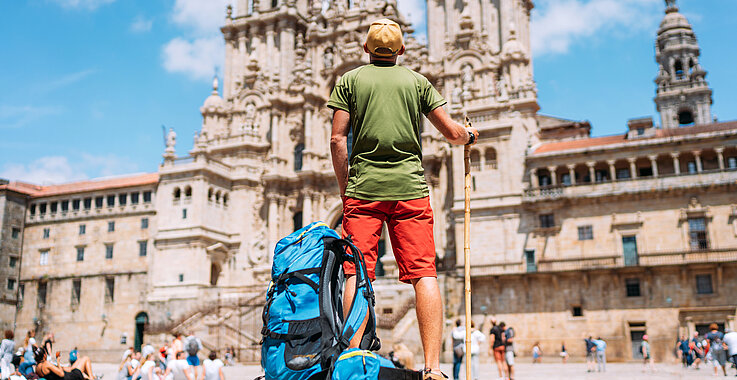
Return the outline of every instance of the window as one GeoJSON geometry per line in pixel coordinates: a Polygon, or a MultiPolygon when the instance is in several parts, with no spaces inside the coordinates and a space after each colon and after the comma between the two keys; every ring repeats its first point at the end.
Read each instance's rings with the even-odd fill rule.
{"type": "Polygon", "coordinates": [[[187,210],[185,207],[182,211],[182,219],[187,219],[187,210]]]}
{"type": "Polygon", "coordinates": [[[184,274],[179,274],[178,277],[179,282],[183,282],[184,278],[184,274]]]}
{"type": "Polygon", "coordinates": [[[13,256],[9,257],[9,267],[13,268],[16,267],[18,259],[17,257],[11,257],[13,256]]]}
{"type": "Polygon", "coordinates": [[[138,204],[139,202],[140,193],[136,192],[132,193],[130,195],[131,204],[138,204]]]}
{"type": "Polygon", "coordinates": [[[81,294],[81,279],[74,279],[72,282],[71,303],[72,306],[78,306],[80,302],[81,294]]]}
{"type": "Polygon", "coordinates": [[[229,197],[227,193],[224,193],[222,197],[222,200],[223,206],[227,206],[228,205],[228,201],[229,197]]]}
{"type": "Polygon", "coordinates": [[[605,182],[609,180],[608,178],[608,174],[609,174],[607,170],[596,170],[595,173],[595,182],[599,183],[600,182],[605,182]]]}
{"type": "Polygon", "coordinates": [[[177,187],[177,188],[174,189],[173,194],[173,200],[175,201],[179,201],[181,198],[181,189],[177,187]]]}
{"type": "Polygon", "coordinates": [[[18,288],[18,298],[17,302],[18,308],[22,308],[23,301],[24,297],[25,284],[21,283],[19,283],[18,288]]]}
{"type": "Polygon", "coordinates": [[[110,303],[114,302],[114,298],[115,282],[113,277],[107,277],[109,278],[105,278],[105,303],[110,303]]]}
{"type": "Polygon", "coordinates": [[[115,204],[115,195],[109,195],[106,197],[106,201],[107,207],[113,207],[115,204]]]}
{"type": "Polygon", "coordinates": [[[80,224],[79,227],[79,235],[85,235],[86,233],[86,225],[84,224],[80,224]]]}
{"type": "Polygon", "coordinates": [[[11,291],[15,289],[16,280],[11,278],[8,278],[7,281],[7,290],[9,290],[11,291]]]}
{"type": "Polygon", "coordinates": [[[143,240],[145,241],[139,241],[139,257],[143,257],[147,256],[147,241],[143,240]]]}
{"type": "Polygon", "coordinates": [[[98,208],[102,208],[103,206],[104,201],[104,197],[103,196],[99,196],[95,198],[95,207],[98,208]]]}
{"type": "Polygon", "coordinates": [[[678,116],[679,126],[684,127],[688,126],[692,126],[694,123],[694,116],[692,112],[687,110],[679,112],[678,116]]]}
{"type": "Polygon", "coordinates": [[[550,176],[549,176],[545,174],[540,174],[542,175],[538,175],[539,185],[541,187],[550,186],[551,184],[550,176]]]}
{"type": "Polygon", "coordinates": [[[696,282],[697,294],[713,294],[712,278],[711,274],[703,274],[701,275],[696,275],[696,282]]]}
{"type": "Polygon", "coordinates": [[[497,169],[498,165],[497,164],[497,155],[495,149],[491,148],[487,148],[485,152],[485,169],[497,169]]]}
{"type": "Polygon", "coordinates": [[[77,247],[77,254],[76,259],[79,263],[80,262],[84,260],[84,247],[77,247]]]}
{"type": "Polygon", "coordinates": [[[693,174],[697,173],[697,169],[696,162],[694,161],[689,161],[691,162],[687,162],[687,170],[689,174],[693,174]]]}
{"type": "Polygon", "coordinates": [[[539,217],[540,227],[543,228],[550,228],[555,226],[554,218],[554,214],[540,214],[539,217]]]}
{"type": "Polygon", "coordinates": [[[43,231],[43,239],[48,239],[50,236],[50,228],[44,228],[43,231]]]}
{"type": "Polygon", "coordinates": [[[141,229],[147,229],[149,225],[149,219],[147,218],[142,218],[141,221],[141,229]]]}
{"type": "Polygon", "coordinates": [[[305,148],[304,144],[300,143],[295,146],[294,151],[294,172],[298,172],[302,170],[303,162],[303,153],[305,148]]]}
{"type": "Polygon", "coordinates": [[[562,184],[566,186],[570,186],[572,184],[570,174],[568,173],[561,175],[561,180],[562,184]]]}
{"type": "Polygon", "coordinates": [[[653,172],[651,167],[641,167],[643,168],[639,168],[639,174],[638,172],[639,177],[649,177],[653,176],[653,172]]]}
{"type": "Polygon", "coordinates": [[[591,225],[587,225],[585,226],[579,226],[578,229],[578,239],[579,241],[588,240],[593,240],[593,229],[591,225]]]}
{"type": "Polygon", "coordinates": [[[617,179],[629,179],[630,177],[630,173],[629,169],[625,168],[619,168],[621,169],[616,169],[616,175],[617,179]]]}
{"type": "Polygon", "coordinates": [[[41,250],[40,253],[39,265],[43,266],[48,264],[49,252],[49,250],[41,250]]]}
{"type": "Polygon", "coordinates": [[[84,198],[83,201],[84,209],[87,210],[91,209],[92,199],[93,198],[84,198]]]}
{"type": "Polygon", "coordinates": [[[191,198],[192,196],[192,188],[190,186],[186,186],[184,192],[185,198],[191,198]]]}
{"type": "Polygon", "coordinates": [[[143,194],[143,202],[146,203],[150,203],[152,198],[152,192],[150,191],[144,191],[143,194]]]}
{"type": "Polygon", "coordinates": [[[628,297],[641,297],[640,283],[639,279],[635,278],[625,279],[626,295],[628,297]]]}
{"type": "Polygon", "coordinates": [[[535,251],[533,250],[525,250],[526,270],[528,272],[535,272],[537,271],[537,267],[535,259],[535,251]]]}
{"type": "Polygon", "coordinates": [[[122,206],[126,205],[127,201],[127,193],[122,193],[118,195],[118,203],[121,207],[122,206]]]}
{"type": "Polygon", "coordinates": [[[51,202],[50,205],[50,213],[55,214],[57,212],[58,208],[58,202],[51,202]]]}
{"type": "Polygon", "coordinates": [[[35,215],[36,211],[36,204],[31,204],[30,207],[30,215],[33,216],[35,215]]]}
{"type": "Polygon", "coordinates": [[[46,306],[47,291],[48,289],[47,282],[40,282],[38,283],[37,294],[37,304],[38,308],[42,308],[46,306]]]}
{"type": "Polygon", "coordinates": [[[68,211],[69,207],[69,202],[68,200],[65,200],[61,201],[61,211],[64,213],[68,211]]]}
{"type": "Polygon", "coordinates": [[[727,168],[732,169],[737,169],[737,157],[729,157],[727,160],[727,168]]]}
{"type": "Polygon", "coordinates": [[[473,149],[470,153],[470,170],[473,171],[479,171],[481,168],[481,158],[480,154],[478,150],[473,149]]]}
{"type": "Polygon", "coordinates": [[[39,205],[39,211],[42,215],[46,214],[47,208],[47,204],[45,203],[43,203],[39,205]]]}
{"type": "Polygon", "coordinates": [[[74,211],[78,211],[80,208],[80,201],[79,199],[76,199],[72,200],[72,207],[74,211]]]}
{"type": "Polygon", "coordinates": [[[690,240],[690,248],[693,250],[701,250],[708,249],[709,245],[707,237],[706,223],[705,218],[702,217],[698,218],[689,218],[688,220],[690,240]]]}
{"type": "Polygon", "coordinates": [[[299,212],[296,212],[293,216],[293,231],[297,231],[303,227],[303,214],[300,210],[299,212]]]}
{"type": "Polygon", "coordinates": [[[583,315],[583,313],[582,306],[578,305],[574,305],[573,307],[572,305],[572,316],[575,317],[582,317],[583,315]]]}
{"type": "Polygon", "coordinates": [[[17,239],[18,238],[20,233],[20,229],[17,227],[12,227],[11,232],[11,236],[13,239],[17,239]]]}
{"type": "Polygon", "coordinates": [[[212,201],[213,200],[213,196],[214,192],[213,188],[209,188],[208,191],[207,197],[208,201],[212,201]]]}
{"type": "Polygon", "coordinates": [[[105,247],[105,259],[112,259],[113,257],[113,244],[106,244],[105,247]]]}
{"type": "Polygon", "coordinates": [[[109,221],[108,224],[108,229],[107,227],[108,232],[114,232],[115,230],[115,222],[113,221],[109,221]]]}

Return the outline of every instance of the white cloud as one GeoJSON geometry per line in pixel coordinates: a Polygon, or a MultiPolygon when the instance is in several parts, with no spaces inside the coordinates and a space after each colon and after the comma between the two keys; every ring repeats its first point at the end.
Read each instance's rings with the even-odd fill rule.
{"type": "Polygon", "coordinates": [[[663,13],[662,0],[546,0],[538,3],[533,13],[531,32],[532,48],[535,55],[556,54],[566,53],[573,44],[595,35],[606,35],[602,32],[616,33],[648,30],[655,25],[663,13]]]}
{"type": "Polygon", "coordinates": [[[226,7],[230,1],[228,0],[176,0],[173,11],[172,20],[179,25],[189,29],[200,37],[207,35],[211,35],[219,32],[219,28],[225,23],[226,7]]]}
{"type": "Polygon", "coordinates": [[[64,156],[46,156],[37,159],[28,164],[6,163],[0,171],[0,178],[4,178],[44,185],[63,183],[82,180],[95,177],[116,175],[130,173],[137,170],[137,166],[131,163],[129,159],[122,158],[111,154],[98,156],[85,153],[82,153],[71,158],[64,156]]]}
{"type": "Polygon", "coordinates": [[[35,93],[48,93],[73,84],[78,82],[91,75],[97,71],[92,69],[87,69],[77,72],[68,74],[48,82],[40,82],[33,85],[32,88],[35,93]]]}
{"type": "Polygon", "coordinates": [[[193,79],[211,79],[214,74],[215,67],[221,64],[224,54],[224,44],[221,36],[212,36],[214,37],[199,38],[189,41],[179,37],[173,39],[164,46],[163,51],[164,68],[169,72],[186,74],[193,79]]]}
{"type": "Polygon", "coordinates": [[[413,27],[415,30],[415,35],[421,40],[426,40],[426,11],[425,0],[403,0],[398,2],[398,7],[401,13],[411,22],[413,27]]]}
{"type": "Polygon", "coordinates": [[[109,4],[114,2],[116,0],[52,0],[66,8],[73,8],[90,10],[94,10],[101,6],[109,4]]]}
{"type": "Polygon", "coordinates": [[[28,105],[20,106],[0,105],[0,129],[19,128],[47,116],[59,114],[63,112],[65,108],[58,106],[38,106],[28,105]]]}
{"type": "Polygon", "coordinates": [[[139,14],[133,21],[130,26],[130,31],[134,33],[144,33],[149,31],[152,29],[153,21],[152,19],[148,19],[139,14]]]}

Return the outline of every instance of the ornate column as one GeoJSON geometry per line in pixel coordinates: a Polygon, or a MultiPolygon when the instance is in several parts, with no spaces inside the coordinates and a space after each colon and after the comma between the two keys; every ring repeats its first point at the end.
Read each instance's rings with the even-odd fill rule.
{"type": "MultiPolygon", "coordinates": [[[[273,59],[276,55],[274,51],[275,43],[275,29],[274,24],[268,24],[266,27],[266,52],[265,56],[269,59],[273,59]]],[[[277,68],[273,61],[269,64],[265,65],[266,70],[268,73],[273,74],[277,72],[278,66],[277,68]]]]}
{"type": "Polygon", "coordinates": [[[313,119],[313,108],[311,105],[305,104],[304,109],[304,140],[303,163],[302,171],[308,170],[313,168],[312,161],[313,163],[313,152],[317,150],[314,143],[313,133],[312,129],[313,119]]]}
{"type": "Polygon", "coordinates": [[[551,184],[552,186],[556,186],[557,184],[557,178],[556,167],[554,166],[549,166],[548,169],[550,174],[551,180],[551,184]]]}
{"type": "Polygon", "coordinates": [[[725,168],[723,152],[724,151],[724,147],[716,147],[714,149],[717,154],[720,172],[721,170],[722,172],[725,168]]]}
{"type": "Polygon", "coordinates": [[[630,175],[632,179],[636,179],[637,178],[636,165],[636,158],[631,157],[626,159],[629,163],[630,169],[630,175]]]}
{"type": "Polygon", "coordinates": [[[294,54],[295,34],[293,21],[289,19],[283,19],[279,21],[280,39],[279,54],[280,52],[280,75],[281,87],[284,88],[288,87],[291,82],[291,69],[293,68],[295,59],[294,54]]]}
{"type": "Polygon", "coordinates": [[[588,168],[590,180],[591,183],[595,183],[596,182],[594,166],[596,162],[591,161],[587,161],[586,164],[588,168]]]}
{"type": "MultiPolygon", "coordinates": [[[[267,252],[273,252],[275,247],[278,240],[278,234],[277,225],[278,221],[277,214],[278,211],[277,206],[277,200],[278,198],[276,194],[267,194],[268,210],[267,230],[268,238],[268,246],[269,248],[267,252]]],[[[267,256],[271,259],[271,254],[267,256]]]]}
{"type": "Polygon", "coordinates": [[[610,180],[613,181],[617,180],[616,179],[616,172],[615,165],[616,161],[614,160],[608,160],[606,161],[609,167],[610,176],[610,180]]]}
{"type": "Polygon", "coordinates": [[[532,187],[533,188],[538,188],[539,186],[539,184],[537,174],[537,168],[534,168],[530,170],[530,179],[532,187]]]}
{"type": "Polygon", "coordinates": [[[313,216],[313,205],[312,198],[313,196],[311,191],[304,191],[303,196],[303,205],[302,209],[303,217],[303,224],[306,225],[312,222],[313,216]]]}
{"type": "Polygon", "coordinates": [[[692,152],[695,158],[696,163],[697,173],[701,173],[703,170],[703,168],[701,158],[701,150],[694,150],[692,152]]]}
{"type": "Polygon", "coordinates": [[[653,176],[654,177],[658,177],[659,173],[658,172],[658,168],[656,158],[657,160],[657,155],[648,155],[648,157],[649,161],[650,159],[653,176]]]}
{"type": "Polygon", "coordinates": [[[681,174],[680,167],[679,156],[679,152],[671,152],[670,154],[673,160],[673,164],[675,173],[676,175],[680,175],[681,174]]]}
{"type": "Polygon", "coordinates": [[[567,166],[569,173],[571,186],[576,184],[575,171],[575,164],[568,164],[567,166]]]}

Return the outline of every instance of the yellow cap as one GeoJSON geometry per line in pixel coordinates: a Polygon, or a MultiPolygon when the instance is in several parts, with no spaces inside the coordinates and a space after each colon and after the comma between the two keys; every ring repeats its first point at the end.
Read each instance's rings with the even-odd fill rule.
{"type": "Polygon", "coordinates": [[[382,57],[390,57],[395,55],[399,52],[403,45],[403,38],[400,25],[393,21],[388,19],[382,19],[372,23],[369,29],[366,41],[366,46],[371,54],[382,57]]]}

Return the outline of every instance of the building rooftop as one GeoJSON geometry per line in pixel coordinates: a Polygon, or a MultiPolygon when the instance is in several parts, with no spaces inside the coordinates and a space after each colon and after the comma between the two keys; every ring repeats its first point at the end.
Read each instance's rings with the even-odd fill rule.
{"type": "Polygon", "coordinates": [[[154,184],[158,182],[159,178],[158,173],[144,173],[146,174],[131,175],[129,176],[81,181],[55,185],[41,186],[23,182],[15,181],[10,182],[4,185],[0,185],[0,190],[9,190],[29,195],[34,198],[59,195],[86,192],[105,190],[130,187],[154,184]]]}
{"type": "Polygon", "coordinates": [[[731,121],[727,122],[716,123],[687,127],[671,129],[657,129],[652,136],[645,137],[629,140],[625,134],[579,139],[546,143],[542,144],[534,151],[533,155],[554,152],[560,152],[572,150],[596,147],[601,147],[609,145],[638,141],[648,140],[669,137],[689,135],[696,135],[701,133],[705,133],[730,130],[737,130],[737,121],[731,121]]]}

